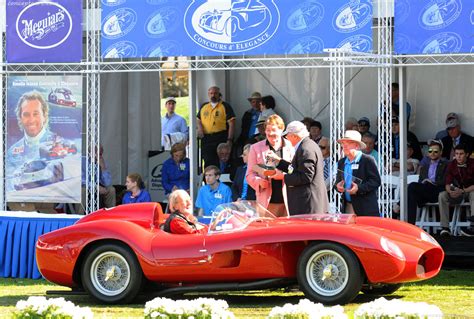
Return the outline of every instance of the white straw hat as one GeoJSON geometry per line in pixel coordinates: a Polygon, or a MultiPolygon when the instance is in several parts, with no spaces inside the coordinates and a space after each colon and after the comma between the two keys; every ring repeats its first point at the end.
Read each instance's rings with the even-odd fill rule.
{"type": "Polygon", "coordinates": [[[344,136],[336,142],[340,143],[343,141],[351,141],[359,143],[359,144],[362,150],[366,148],[366,144],[365,143],[361,141],[361,135],[358,131],[354,130],[347,130],[346,132],[345,130],[344,136]]]}

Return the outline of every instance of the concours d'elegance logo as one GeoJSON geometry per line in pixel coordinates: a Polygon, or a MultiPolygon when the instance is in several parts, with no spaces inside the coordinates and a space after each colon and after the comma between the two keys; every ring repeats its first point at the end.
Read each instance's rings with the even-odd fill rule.
{"type": "Polygon", "coordinates": [[[102,24],[103,36],[108,39],[114,39],[119,38],[125,35],[131,31],[135,26],[137,22],[137,13],[133,9],[124,7],[115,10],[105,17],[104,21],[102,24]]]}
{"type": "Polygon", "coordinates": [[[262,45],[271,39],[277,30],[280,22],[280,14],[277,6],[273,0],[221,1],[194,0],[187,8],[184,17],[184,27],[189,37],[197,44],[209,50],[224,53],[236,53],[251,50],[262,45]]]}
{"type": "Polygon", "coordinates": [[[435,30],[443,28],[449,25],[455,21],[460,16],[462,9],[462,5],[460,0],[433,0],[424,7],[419,17],[419,23],[422,28],[429,30],[435,30]]]}
{"type": "Polygon", "coordinates": [[[372,7],[371,0],[352,0],[345,5],[340,8],[339,9],[334,16],[333,23],[333,27],[336,31],[344,33],[353,32],[362,28],[372,19],[372,7]]]}
{"type": "Polygon", "coordinates": [[[51,2],[38,2],[27,5],[19,14],[16,21],[16,32],[19,37],[27,46],[38,49],[50,49],[58,46],[68,39],[73,27],[73,23],[71,15],[64,7],[59,4],[51,2]]]}

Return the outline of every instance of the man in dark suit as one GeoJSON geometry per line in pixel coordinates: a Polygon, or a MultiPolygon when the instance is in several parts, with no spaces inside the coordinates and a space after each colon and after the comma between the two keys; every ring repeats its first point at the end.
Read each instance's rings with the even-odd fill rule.
{"type": "Polygon", "coordinates": [[[474,145],[474,138],[471,136],[462,132],[459,120],[454,118],[447,121],[446,122],[447,129],[448,135],[441,140],[444,146],[442,152],[442,157],[448,160],[454,159],[454,147],[459,144],[465,145],[467,153],[469,154],[473,151],[474,145]]]}
{"type": "Polygon", "coordinates": [[[342,145],[345,157],[338,161],[338,169],[336,181],[336,188],[338,192],[343,193],[343,200],[342,213],[354,213],[360,216],[379,216],[379,210],[377,198],[377,190],[381,184],[381,179],[375,162],[372,156],[364,154],[361,150],[366,148],[366,144],[361,141],[361,136],[359,132],[354,130],[347,130],[342,138],[337,141],[342,145]]]}
{"type": "Polygon", "coordinates": [[[291,163],[280,159],[273,153],[269,154],[270,159],[277,164],[276,168],[286,174],[278,173],[272,178],[282,178],[287,188],[288,208],[290,215],[307,214],[318,214],[327,213],[329,204],[324,179],[324,166],[322,153],[318,145],[309,137],[309,133],[305,125],[299,121],[294,121],[288,124],[286,132],[286,137],[292,144],[295,148],[295,154],[291,163]]]}

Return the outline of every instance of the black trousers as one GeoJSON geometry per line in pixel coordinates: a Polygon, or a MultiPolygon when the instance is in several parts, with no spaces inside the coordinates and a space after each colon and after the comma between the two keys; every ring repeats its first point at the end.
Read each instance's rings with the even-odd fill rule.
{"type": "Polygon", "coordinates": [[[223,131],[217,133],[204,135],[204,136],[201,142],[201,155],[205,163],[204,166],[205,167],[212,165],[219,167],[219,161],[217,153],[217,146],[221,143],[227,143],[227,131],[223,131]]]}
{"type": "Polygon", "coordinates": [[[443,190],[443,187],[437,186],[430,183],[412,183],[408,185],[407,194],[408,192],[408,222],[412,224],[416,224],[416,217],[417,207],[423,207],[427,203],[435,203],[438,201],[438,197],[439,193],[443,190]]]}

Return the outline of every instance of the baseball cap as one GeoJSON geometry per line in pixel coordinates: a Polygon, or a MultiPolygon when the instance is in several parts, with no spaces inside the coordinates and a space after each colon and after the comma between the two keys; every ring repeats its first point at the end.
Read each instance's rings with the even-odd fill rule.
{"type": "Polygon", "coordinates": [[[261,100],[262,97],[260,93],[258,92],[253,92],[249,98],[247,98],[248,101],[255,100],[261,100]]]}
{"type": "Polygon", "coordinates": [[[369,118],[365,117],[361,117],[358,121],[358,124],[367,124],[365,125],[370,126],[370,122],[369,118]]]}
{"type": "Polygon", "coordinates": [[[165,104],[171,101],[175,103],[176,103],[176,101],[175,97],[167,97],[165,101],[165,104]]]}
{"type": "Polygon", "coordinates": [[[430,138],[427,142],[427,144],[428,146],[435,145],[435,144],[440,146],[440,147],[442,150],[444,146],[441,140],[431,139],[430,138]]]}
{"type": "Polygon", "coordinates": [[[446,125],[448,129],[451,128],[453,128],[459,125],[459,120],[455,118],[451,118],[453,119],[450,119],[446,121],[446,125]]]}
{"type": "Polygon", "coordinates": [[[459,120],[459,118],[457,114],[453,112],[451,112],[447,114],[446,119],[446,123],[448,120],[455,119],[459,120]]]}
{"type": "Polygon", "coordinates": [[[286,135],[290,133],[294,134],[298,134],[303,133],[309,134],[309,133],[305,124],[304,124],[300,121],[292,121],[287,125],[286,129],[283,133],[282,135],[286,135]]]}

